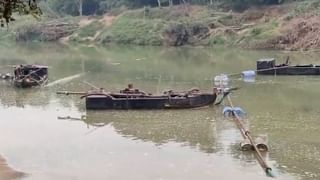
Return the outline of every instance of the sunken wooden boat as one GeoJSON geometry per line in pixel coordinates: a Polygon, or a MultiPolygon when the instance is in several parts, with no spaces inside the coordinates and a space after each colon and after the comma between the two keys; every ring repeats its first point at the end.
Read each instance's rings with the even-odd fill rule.
{"type": "Polygon", "coordinates": [[[41,86],[47,83],[48,81],[48,68],[47,66],[35,65],[19,65],[14,67],[14,75],[12,78],[13,85],[20,88],[29,88],[35,86],[41,86]]]}
{"type": "Polygon", "coordinates": [[[121,90],[119,93],[115,93],[105,92],[104,89],[91,91],[87,92],[71,92],[61,91],[56,94],[67,94],[65,95],[73,94],[82,95],[81,98],[85,100],[86,109],[97,110],[115,109],[116,110],[141,109],[184,109],[197,108],[206,106],[213,105],[217,97],[217,93],[202,93],[197,89],[193,89],[188,91],[182,92],[167,91],[162,94],[158,95],[154,95],[135,89],[126,88],[125,90],[121,90]]]}
{"type": "Polygon", "coordinates": [[[270,58],[272,59],[261,59],[257,61],[257,74],[266,75],[320,75],[320,65],[307,64],[305,65],[290,65],[289,63],[289,59],[287,59],[285,63],[281,64],[276,64],[276,62],[274,58],[270,58]]]}

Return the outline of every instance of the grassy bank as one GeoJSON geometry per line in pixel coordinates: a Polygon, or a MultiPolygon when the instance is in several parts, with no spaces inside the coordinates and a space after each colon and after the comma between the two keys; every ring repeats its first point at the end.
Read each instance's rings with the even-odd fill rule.
{"type": "Polygon", "coordinates": [[[177,6],[170,8],[161,8],[143,9],[125,12],[115,18],[112,23],[108,25],[104,25],[103,17],[94,20],[90,23],[71,36],[70,40],[74,42],[91,42],[104,44],[109,43],[134,44],[141,45],[166,45],[170,46],[193,45],[213,46],[216,45],[239,46],[248,48],[257,46],[257,44],[261,44],[278,35],[279,22],[277,21],[277,17],[264,14],[256,10],[249,10],[243,13],[225,12],[219,12],[208,7],[198,6],[177,6]]]}
{"type": "Polygon", "coordinates": [[[186,5],[160,8],[147,8],[135,10],[128,10],[123,12],[116,16],[109,15],[90,17],[72,17],[50,21],[46,20],[40,23],[28,23],[16,25],[14,35],[18,41],[27,41],[31,40],[44,41],[54,41],[63,39],[63,42],[78,43],[85,43],[106,44],[111,43],[145,45],[158,45],[175,46],[190,45],[213,46],[217,45],[234,46],[244,48],[273,49],[304,50],[320,48],[320,26],[318,22],[320,13],[320,2],[316,0],[297,2],[274,6],[255,7],[242,12],[223,11],[207,6],[190,6],[186,5]],[[311,44],[310,37],[313,37],[311,44]]]}

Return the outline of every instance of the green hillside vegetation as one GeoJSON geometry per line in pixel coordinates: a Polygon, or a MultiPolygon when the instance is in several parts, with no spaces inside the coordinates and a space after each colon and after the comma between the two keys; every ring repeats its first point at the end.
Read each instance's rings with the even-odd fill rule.
{"type": "Polygon", "coordinates": [[[62,39],[66,43],[82,43],[105,44],[111,43],[124,44],[180,46],[185,45],[202,46],[235,46],[244,48],[302,50],[315,49],[320,48],[320,28],[317,23],[320,13],[320,0],[294,1],[262,0],[189,0],[159,0],[130,0],[73,0],[63,3],[58,0],[46,0],[39,5],[44,12],[41,22],[28,19],[13,25],[12,30],[17,41],[57,41],[62,39]],[[82,10],[79,9],[80,3],[82,1],[82,10]]]}

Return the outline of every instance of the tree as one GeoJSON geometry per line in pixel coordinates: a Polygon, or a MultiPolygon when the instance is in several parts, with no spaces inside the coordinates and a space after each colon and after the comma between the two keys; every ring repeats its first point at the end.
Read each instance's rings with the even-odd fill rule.
{"type": "Polygon", "coordinates": [[[78,0],[79,6],[79,16],[82,16],[83,14],[83,0],[78,0]]]}
{"type": "Polygon", "coordinates": [[[42,14],[42,12],[40,8],[38,6],[36,0],[0,0],[0,21],[1,27],[4,27],[4,21],[8,25],[10,22],[15,20],[12,15],[12,13],[17,12],[21,15],[25,15],[30,14],[37,18],[42,14]]]}

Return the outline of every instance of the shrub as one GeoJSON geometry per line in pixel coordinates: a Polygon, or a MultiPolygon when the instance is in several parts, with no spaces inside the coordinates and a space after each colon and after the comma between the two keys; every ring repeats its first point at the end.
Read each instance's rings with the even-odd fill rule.
{"type": "Polygon", "coordinates": [[[251,30],[251,34],[252,36],[256,36],[260,34],[261,34],[262,30],[261,28],[254,28],[251,30]]]}

